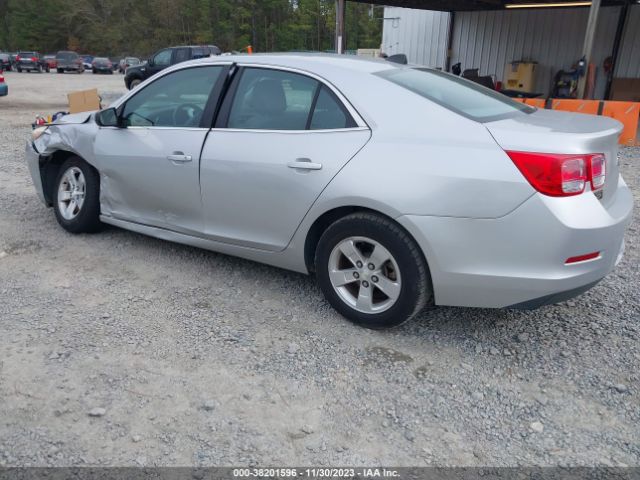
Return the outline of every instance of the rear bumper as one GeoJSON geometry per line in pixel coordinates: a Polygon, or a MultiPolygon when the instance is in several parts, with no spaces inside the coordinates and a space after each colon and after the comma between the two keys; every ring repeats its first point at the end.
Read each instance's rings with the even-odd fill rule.
{"type": "Polygon", "coordinates": [[[434,289],[436,304],[443,305],[494,308],[535,308],[542,305],[562,301],[586,291],[609,273],[621,259],[624,248],[624,233],[631,217],[633,202],[631,193],[620,176],[619,185],[614,197],[606,209],[592,193],[566,198],[551,198],[537,193],[508,215],[495,219],[477,219],[444,217],[404,216],[397,219],[418,241],[429,263],[434,289]],[[599,258],[569,265],[564,264],[568,258],[597,251],[601,252],[599,258]]]}
{"type": "Polygon", "coordinates": [[[27,141],[25,149],[25,157],[31,177],[39,199],[46,205],[47,203],[44,194],[42,182],[42,178],[40,168],[40,156],[35,150],[31,142],[27,141]]]}

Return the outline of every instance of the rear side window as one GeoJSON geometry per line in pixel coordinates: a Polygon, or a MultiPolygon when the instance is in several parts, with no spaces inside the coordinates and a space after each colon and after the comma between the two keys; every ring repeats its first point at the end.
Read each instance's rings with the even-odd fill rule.
{"type": "Polygon", "coordinates": [[[399,68],[375,74],[390,81],[463,116],[479,122],[487,122],[510,116],[519,113],[531,113],[533,109],[506,96],[470,81],[445,73],[428,69],[399,68]]]}
{"type": "Polygon", "coordinates": [[[175,51],[175,62],[173,63],[180,63],[189,60],[189,58],[190,52],[188,48],[180,48],[175,51]]]}
{"type": "Polygon", "coordinates": [[[242,75],[235,95],[228,122],[228,128],[268,130],[306,130],[307,123],[318,84],[316,80],[296,73],[256,68],[246,68],[242,75]]]}
{"type": "Polygon", "coordinates": [[[318,94],[313,114],[311,119],[310,126],[310,130],[333,129],[339,129],[355,127],[356,125],[344,107],[330,90],[326,86],[322,86],[318,94]]]}
{"type": "Polygon", "coordinates": [[[305,130],[336,129],[355,127],[355,123],[345,108],[328,88],[316,80],[301,74],[291,72],[258,68],[246,68],[243,72],[233,99],[227,124],[228,128],[263,130],[305,130]]]}

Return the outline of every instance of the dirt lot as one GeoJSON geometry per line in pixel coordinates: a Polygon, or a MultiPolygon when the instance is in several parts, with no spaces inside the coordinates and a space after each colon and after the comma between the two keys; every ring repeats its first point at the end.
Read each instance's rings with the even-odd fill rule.
{"type": "MultiPolygon", "coordinates": [[[[422,314],[419,319],[391,332],[371,332],[349,325],[325,303],[312,278],[205,251],[177,245],[112,228],[95,235],[71,236],[58,227],[51,212],[38,202],[22,156],[33,115],[63,109],[69,90],[96,87],[108,98],[124,90],[122,76],[6,74],[11,96],[0,98],[0,465],[388,465],[640,465],[640,244],[637,214],[627,236],[627,255],[617,270],[589,293],[575,300],[531,312],[442,308],[422,314]]],[[[623,175],[640,199],[640,149],[625,149],[621,160],[623,175]]]]}

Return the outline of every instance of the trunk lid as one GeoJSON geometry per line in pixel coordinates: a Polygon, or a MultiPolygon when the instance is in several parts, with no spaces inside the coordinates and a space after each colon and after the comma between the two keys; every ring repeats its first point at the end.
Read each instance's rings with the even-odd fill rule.
{"type": "MultiPolygon", "coordinates": [[[[606,158],[606,180],[600,200],[607,207],[612,200],[618,187],[619,170],[618,161],[618,139],[622,129],[622,124],[608,117],[538,109],[532,113],[487,123],[484,124],[496,141],[504,150],[513,151],[568,154],[604,154],[606,158]]],[[[591,194],[588,190],[585,194],[591,194]]]]}

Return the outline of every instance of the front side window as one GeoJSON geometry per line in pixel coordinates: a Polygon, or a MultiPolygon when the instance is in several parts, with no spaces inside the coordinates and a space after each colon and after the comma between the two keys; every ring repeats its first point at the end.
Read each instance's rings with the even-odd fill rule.
{"type": "Polygon", "coordinates": [[[207,102],[222,71],[222,66],[203,67],[189,68],[168,74],[155,81],[128,100],[122,112],[122,118],[125,125],[150,127],[154,126],[167,127],[199,127],[202,119],[207,102]]]}
{"type": "Polygon", "coordinates": [[[478,122],[487,122],[510,116],[519,113],[531,113],[533,109],[506,96],[470,81],[445,73],[430,69],[398,68],[377,73],[377,75],[411,91],[444,107],[478,122]]]}
{"type": "Polygon", "coordinates": [[[166,49],[161,51],[154,56],[154,66],[165,67],[169,66],[171,63],[172,49],[166,49]]]}

